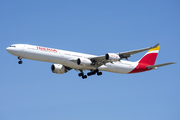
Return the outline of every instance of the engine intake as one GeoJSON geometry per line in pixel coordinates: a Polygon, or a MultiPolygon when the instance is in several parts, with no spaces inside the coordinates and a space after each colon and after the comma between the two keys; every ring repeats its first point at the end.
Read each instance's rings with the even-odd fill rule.
{"type": "Polygon", "coordinates": [[[110,61],[115,62],[120,60],[122,58],[118,57],[120,56],[114,53],[108,53],[105,55],[105,59],[108,61],[110,61]]]}
{"type": "Polygon", "coordinates": [[[77,64],[80,65],[91,65],[92,63],[90,59],[82,58],[78,58],[77,60],[77,64]]]}
{"type": "Polygon", "coordinates": [[[66,67],[60,64],[53,64],[51,67],[52,72],[58,74],[63,74],[67,72],[68,70],[66,67]]]}

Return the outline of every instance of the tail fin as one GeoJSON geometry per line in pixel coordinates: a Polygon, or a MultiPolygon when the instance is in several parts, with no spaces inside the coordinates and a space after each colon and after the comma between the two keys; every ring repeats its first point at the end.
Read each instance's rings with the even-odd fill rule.
{"type": "Polygon", "coordinates": [[[159,51],[160,47],[160,46],[155,47],[157,48],[153,48],[148,51],[138,62],[141,64],[152,65],[154,65],[159,51]]]}
{"type": "Polygon", "coordinates": [[[138,63],[136,67],[130,72],[128,73],[135,73],[147,71],[153,69],[157,69],[157,67],[159,67],[167,65],[174,64],[175,62],[166,63],[162,64],[154,65],[155,62],[160,48],[160,46],[155,47],[157,48],[153,48],[148,51],[139,61],[137,61],[138,63]]]}

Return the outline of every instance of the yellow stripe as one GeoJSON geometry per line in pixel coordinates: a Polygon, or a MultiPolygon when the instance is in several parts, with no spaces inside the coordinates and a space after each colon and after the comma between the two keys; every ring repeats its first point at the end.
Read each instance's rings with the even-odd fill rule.
{"type": "Polygon", "coordinates": [[[157,47],[149,50],[148,52],[153,51],[159,50],[160,48],[160,46],[157,46],[157,47]]]}

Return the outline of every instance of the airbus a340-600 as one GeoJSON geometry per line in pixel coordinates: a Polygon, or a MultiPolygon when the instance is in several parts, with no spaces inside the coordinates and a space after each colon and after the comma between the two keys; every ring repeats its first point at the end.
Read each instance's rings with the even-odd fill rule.
{"type": "Polygon", "coordinates": [[[81,72],[77,75],[84,79],[88,76],[94,75],[97,74],[98,76],[102,75],[102,71],[106,71],[110,72],[127,74],[132,73],[137,73],[151,70],[156,69],[159,67],[171,64],[175,64],[172,62],[162,64],[154,65],[157,56],[160,48],[159,44],[154,45],[154,46],[141,49],[124,52],[116,53],[106,53],[105,55],[99,56],[92,55],[74,52],[62,50],[51,48],[25,44],[14,44],[9,47],[5,49],[11,54],[18,57],[19,61],[20,62],[17,63],[22,64],[22,58],[40,61],[50,62],[51,63],[56,63],[51,66],[51,69],[54,74],[55,73],[59,74],[63,74],[67,72],[72,69],[74,69],[81,72]],[[149,50],[141,59],[135,62],[132,62],[128,61],[128,58],[132,55],[140,52],[147,51],[145,50],[149,50]],[[89,71],[86,76],[83,71],[84,71],[87,70],[89,71]],[[127,59],[127,60],[121,60],[123,59],[127,59]]]}

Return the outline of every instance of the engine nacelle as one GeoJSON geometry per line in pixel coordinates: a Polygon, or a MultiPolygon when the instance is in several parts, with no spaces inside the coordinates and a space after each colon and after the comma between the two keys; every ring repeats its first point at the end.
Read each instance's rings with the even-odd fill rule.
{"type": "Polygon", "coordinates": [[[110,61],[115,62],[120,60],[122,58],[118,57],[120,56],[114,53],[108,53],[105,55],[105,59],[108,61],[110,61]]]}
{"type": "Polygon", "coordinates": [[[60,64],[53,64],[51,67],[52,72],[58,74],[63,74],[67,72],[67,71],[66,67],[60,64]]]}
{"type": "Polygon", "coordinates": [[[77,60],[77,64],[80,65],[91,65],[92,63],[90,59],[82,58],[78,58],[77,60]]]}

